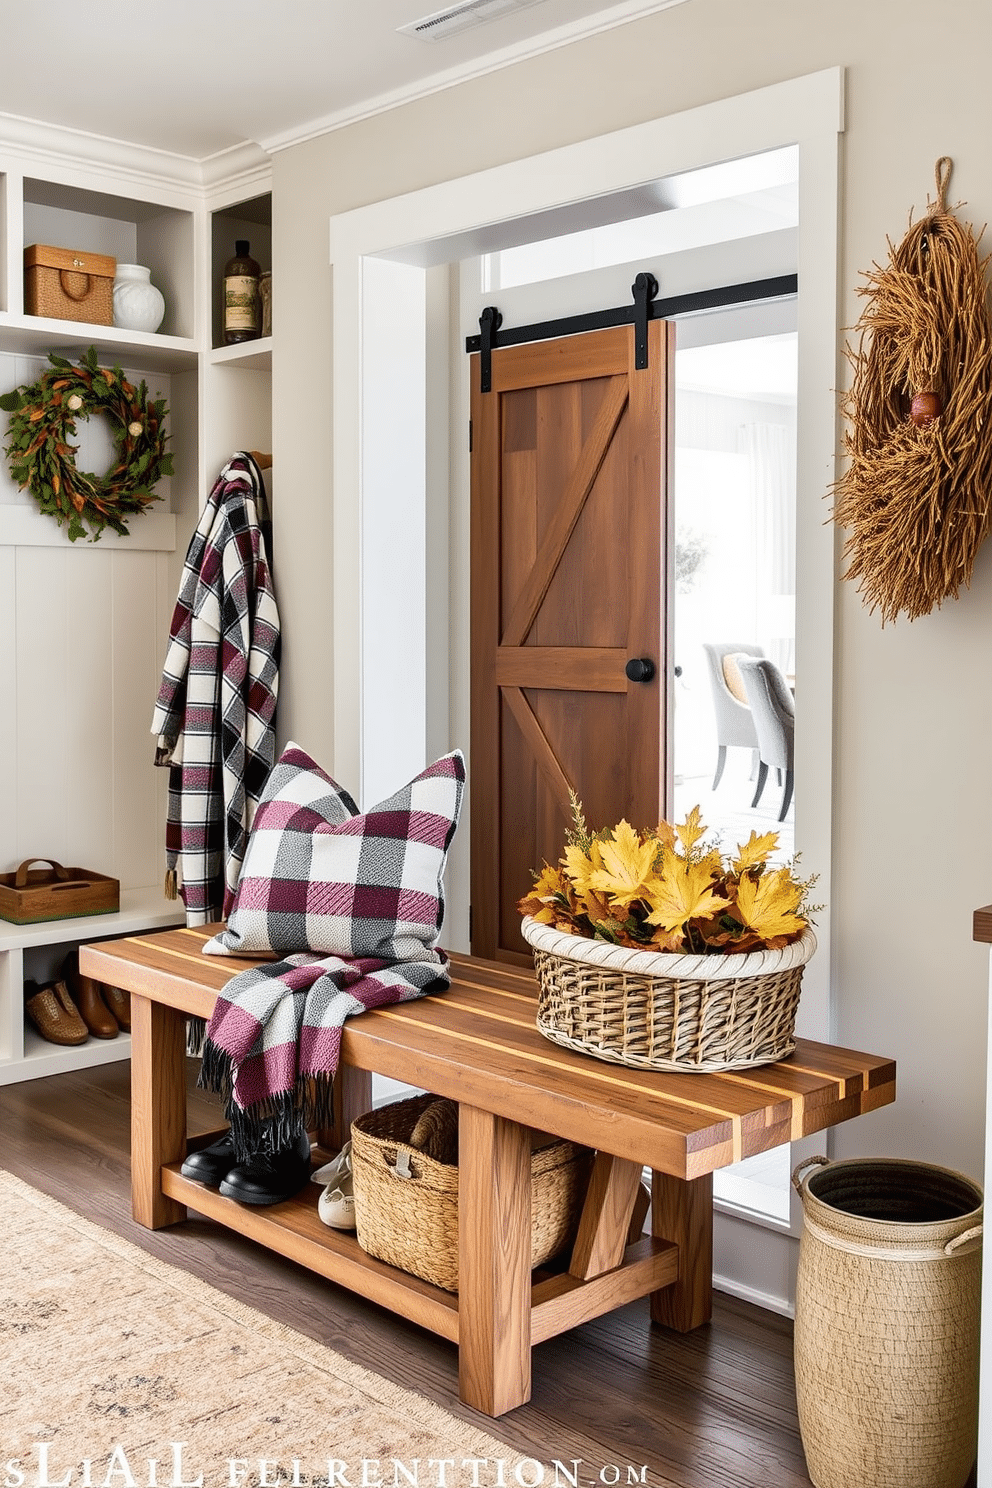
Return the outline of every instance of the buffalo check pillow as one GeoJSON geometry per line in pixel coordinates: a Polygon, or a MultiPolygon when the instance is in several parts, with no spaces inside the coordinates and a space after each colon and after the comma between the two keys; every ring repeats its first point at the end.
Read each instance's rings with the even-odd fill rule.
{"type": "Polygon", "coordinates": [[[458,750],[436,761],[393,795],[365,812],[298,746],[291,743],[273,768],[255,816],[238,885],[226,929],[204,945],[206,953],[245,955],[310,952],[326,955],[420,961],[435,948],[443,917],[443,876],[447,853],[458,821],[465,780],[464,758],[458,750]]]}

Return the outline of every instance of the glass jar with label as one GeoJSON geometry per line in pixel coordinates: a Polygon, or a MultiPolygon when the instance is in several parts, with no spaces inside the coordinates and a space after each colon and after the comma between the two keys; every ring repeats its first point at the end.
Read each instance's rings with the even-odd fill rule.
{"type": "Polygon", "coordinates": [[[259,291],[260,265],[250,255],[250,243],[245,240],[238,240],[235,245],[235,255],[225,264],[223,284],[223,340],[226,345],[258,338],[261,330],[261,308],[259,291]]]}
{"type": "Polygon", "coordinates": [[[259,287],[261,306],[261,337],[266,337],[272,335],[272,287],[270,270],[263,270],[260,277],[259,287]]]}

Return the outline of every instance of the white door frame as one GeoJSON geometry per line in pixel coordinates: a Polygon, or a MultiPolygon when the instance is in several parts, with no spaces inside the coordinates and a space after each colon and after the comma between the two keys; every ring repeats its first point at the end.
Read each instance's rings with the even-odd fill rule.
{"type": "MultiPolygon", "coordinates": [[[[817,898],[828,904],[817,925],[821,948],[806,972],[799,1028],[814,1037],[830,1038],[831,767],[833,728],[833,644],[836,541],[824,500],[834,478],[838,365],[838,137],[843,128],[843,73],[836,67],[513,162],[331,217],[329,234],[332,289],[334,768],[338,778],[359,782],[362,800],[376,776],[384,679],[389,679],[389,708],[399,727],[392,735],[393,767],[399,772],[398,746],[416,769],[425,762],[427,745],[424,698],[428,643],[426,584],[422,572],[412,580],[399,544],[381,546],[369,537],[389,531],[398,511],[426,526],[423,448],[384,479],[374,452],[386,432],[367,401],[370,364],[388,354],[363,306],[367,259],[393,260],[425,271],[406,284],[429,293],[429,268],[527,239],[526,218],[534,218],[533,238],[553,235],[555,212],[569,212],[573,227],[584,202],[594,216],[596,200],[681,172],[793,144],[799,147],[798,313],[799,349],[797,500],[797,673],[803,680],[796,735],[796,772],[804,783],[796,813],[796,836],[807,871],[819,872],[817,898]],[[397,668],[387,637],[402,628],[407,660],[397,668]],[[393,606],[391,623],[382,624],[382,605],[393,606]],[[363,623],[375,605],[376,625],[363,623]],[[416,723],[402,734],[404,716],[416,723]]],[[[410,396],[424,409],[425,383],[414,379],[410,396]]],[[[456,925],[446,942],[454,948],[462,937],[456,925]]]]}

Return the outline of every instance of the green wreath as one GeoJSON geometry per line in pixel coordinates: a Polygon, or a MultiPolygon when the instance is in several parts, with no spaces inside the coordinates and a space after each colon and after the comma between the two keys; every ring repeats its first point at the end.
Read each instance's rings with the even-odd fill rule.
{"type": "Polygon", "coordinates": [[[125,379],[120,367],[99,367],[95,348],[90,347],[77,365],[50,353],[51,370],[45,371],[35,383],[19,387],[0,398],[0,408],[11,414],[5,448],[13,479],[32,494],[42,511],[56,518],[60,526],[67,522],[70,541],[86,535],[88,523],[92,541],[98,541],[105,527],[127,536],[127,519],[160,498],[152,489],[161,477],[172,474],[172,455],[165,450],[164,420],[168,410],[165,400],[149,400],[146,382],[137,387],[125,379]],[[76,418],[103,412],[115,426],[115,458],[103,477],[77,470],[74,460],[79,448],[69,442],[76,434],[76,418]]]}

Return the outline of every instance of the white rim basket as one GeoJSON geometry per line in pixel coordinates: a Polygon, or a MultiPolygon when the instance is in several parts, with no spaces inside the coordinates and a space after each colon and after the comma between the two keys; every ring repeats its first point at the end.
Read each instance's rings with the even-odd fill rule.
{"type": "Polygon", "coordinates": [[[794,1029],[803,969],[816,947],[815,935],[808,926],[797,940],[780,949],[732,955],[685,955],[642,951],[565,933],[525,916],[520,929],[532,949],[540,991],[537,1028],[549,1041],[608,1061],[636,1067],[675,1071],[711,1072],[776,1062],[795,1049],[794,1029]]]}

